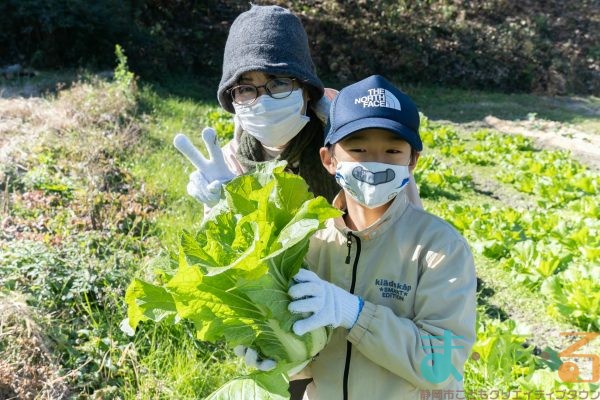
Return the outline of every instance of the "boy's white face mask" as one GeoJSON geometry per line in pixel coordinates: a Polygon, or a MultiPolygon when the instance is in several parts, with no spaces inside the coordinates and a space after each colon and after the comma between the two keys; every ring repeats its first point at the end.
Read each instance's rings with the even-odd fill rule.
{"type": "Polygon", "coordinates": [[[304,101],[302,89],[295,89],[288,97],[281,99],[275,99],[265,94],[257,98],[255,102],[249,106],[238,105],[233,103],[234,108],[243,129],[258,140],[264,145],[270,147],[280,147],[288,143],[293,137],[297,135],[310,119],[307,115],[302,115],[301,111],[304,105],[304,101]]]}
{"type": "Polygon", "coordinates": [[[335,176],[336,180],[345,191],[358,202],[368,208],[375,208],[385,204],[391,200],[403,190],[409,182],[410,176],[409,166],[398,165],[375,162],[341,162],[337,163],[335,176]]]}

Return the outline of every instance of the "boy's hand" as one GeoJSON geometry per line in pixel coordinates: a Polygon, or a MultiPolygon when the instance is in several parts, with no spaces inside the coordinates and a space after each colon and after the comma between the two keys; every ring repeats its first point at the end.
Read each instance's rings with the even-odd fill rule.
{"type": "Polygon", "coordinates": [[[269,371],[275,368],[277,364],[277,362],[271,359],[260,359],[256,350],[242,345],[239,345],[234,348],[234,353],[239,357],[244,358],[246,365],[256,368],[261,371],[269,371]]]}
{"type": "Polygon", "coordinates": [[[207,160],[193,145],[185,135],[181,134],[176,135],[174,142],[175,147],[188,158],[193,165],[197,168],[190,176],[187,188],[188,193],[199,201],[210,206],[216,205],[220,198],[222,185],[228,182],[235,177],[234,173],[230,171],[225,162],[222,151],[218,144],[216,134],[213,128],[208,127],[203,130],[202,135],[207,150],[210,156],[207,160]]]}
{"type": "Polygon", "coordinates": [[[330,326],[335,328],[340,326],[349,329],[353,326],[358,318],[362,302],[360,298],[320,278],[313,272],[302,268],[293,278],[297,283],[289,288],[288,294],[294,299],[288,306],[289,312],[296,313],[312,312],[312,316],[294,323],[293,330],[298,336],[321,327],[330,326]]]}

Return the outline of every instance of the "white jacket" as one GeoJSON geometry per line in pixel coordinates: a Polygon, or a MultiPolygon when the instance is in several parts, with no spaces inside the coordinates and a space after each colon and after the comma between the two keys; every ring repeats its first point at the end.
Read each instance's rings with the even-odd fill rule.
{"type": "MultiPolygon", "coordinates": [[[[416,207],[401,193],[378,221],[363,231],[352,231],[347,228],[342,217],[332,220],[312,238],[306,260],[309,267],[322,278],[362,297],[366,301],[357,322],[351,330],[335,328],[329,343],[297,378],[311,376],[314,381],[308,386],[305,398],[327,400],[344,399],[344,386],[347,390],[347,398],[356,400],[419,399],[422,390],[429,391],[436,389],[462,390],[463,367],[475,340],[476,298],[476,279],[472,254],[466,242],[455,229],[443,220],[416,207]],[[451,364],[445,364],[442,356],[437,363],[443,376],[451,372],[443,383],[424,376],[421,366],[425,358],[431,359],[442,355],[446,351],[451,357],[451,364]]],[[[345,197],[343,192],[333,201],[336,207],[345,210],[345,197]]]]}

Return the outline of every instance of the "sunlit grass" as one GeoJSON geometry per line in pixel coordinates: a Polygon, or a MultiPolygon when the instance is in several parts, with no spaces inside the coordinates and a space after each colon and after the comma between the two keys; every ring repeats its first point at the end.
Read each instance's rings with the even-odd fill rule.
{"type": "Polygon", "coordinates": [[[233,377],[238,366],[238,361],[232,359],[230,353],[221,346],[202,344],[192,338],[192,330],[184,325],[169,326],[159,325],[145,325],[139,328],[133,343],[135,348],[144,348],[143,354],[133,354],[128,361],[132,370],[135,371],[135,379],[130,380],[121,390],[125,399],[199,399],[206,396],[229,379],[233,377]]]}
{"type": "Polygon", "coordinates": [[[600,135],[600,98],[596,96],[564,96],[548,97],[525,93],[506,93],[490,91],[473,90],[409,84],[404,88],[415,101],[421,111],[433,120],[446,120],[458,123],[462,123],[482,121],[486,116],[491,115],[501,119],[516,121],[526,121],[534,116],[539,119],[570,124],[581,131],[600,135]]]}

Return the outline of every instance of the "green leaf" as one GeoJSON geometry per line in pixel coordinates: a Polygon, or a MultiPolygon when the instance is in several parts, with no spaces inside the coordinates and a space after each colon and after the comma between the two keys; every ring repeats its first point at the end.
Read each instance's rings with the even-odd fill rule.
{"type": "Polygon", "coordinates": [[[191,266],[180,266],[175,276],[166,285],[171,292],[176,304],[178,314],[184,318],[198,318],[197,314],[202,314],[207,308],[216,318],[223,319],[236,317],[243,318],[259,319],[263,316],[250,300],[238,290],[224,290],[218,287],[223,285],[223,279],[226,283],[231,282],[230,277],[222,274],[211,279],[202,275],[198,267],[191,266]]]}
{"type": "Polygon", "coordinates": [[[276,194],[274,200],[276,206],[281,209],[292,215],[295,215],[298,209],[306,202],[313,198],[312,194],[308,191],[308,186],[304,180],[300,176],[282,171],[274,174],[276,183],[276,194]]]}
{"type": "Polygon", "coordinates": [[[254,175],[243,175],[233,179],[230,183],[225,186],[226,200],[229,208],[243,215],[249,214],[256,210],[258,205],[256,200],[253,199],[253,195],[254,191],[258,190],[262,187],[254,175]]]}
{"type": "Polygon", "coordinates": [[[238,378],[230,381],[223,385],[219,389],[208,396],[204,400],[282,400],[289,399],[289,393],[281,393],[283,394],[273,393],[264,387],[272,388],[287,387],[287,380],[280,374],[274,376],[266,374],[256,374],[249,377],[238,378]]]}
{"type": "Polygon", "coordinates": [[[128,307],[128,317],[131,328],[135,329],[140,321],[144,321],[149,319],[155,322],[158,322],[168,317],[174,316],[176,312],[175,302],[171,294],[165,288],[144,282],[138,279],[134,279],[127,289],[125,296],[125,300],[128,307]]]}
{"type": "MultiPolygon", "coordinates": [[[[325,220],[342,214],[321,197],[314,198],[302,178],[284,171],[284,161],[259,164],[255,173],[235,178],[225,186],[225,198],[212,211],[197,233],[182,232],[178,258],[178,267],[164,287],[149,286],[153,291],[145,301],[158,310],[161,304],[152,304],[153,296],[167,297],[171,313],[193,322],[199,339],[214,342],[224,340],[230,348],[240,343],[254,348],[264,356],[278,361],[277,372],[253,374],[215,392],[213,399],[234,396],[229,389],[235,386],[244,399],[254,396],[287,396],[287,368],[298,367],[326,345],[330,331],[324,328],[299,337],[292,332],[292,324],[302,316],[289,313],[287,307],[290,301],[287,291],[293,276],[302,265],[312,235],[324,226],[325,220]],[[246,390],[253,393],[245,395],[246,390]]],[[[136,323],[149,311],[137,308],[144,293],[137,290],[132,292],[129,300],[132,320],[136,323]]]]}
{"type": "MultiPolygon", "coordinates": [[[[183,231],[181,235],[181,246],[187,259],[189,263],[195,264],[199,264],[205,267],[214,267],[218,266],[218,262],[212,258],[209,254],[191,234],[185,231],[183,231]]],[[[218,254],[218,252],[212,249],[211,254],[218,254]]]]}

